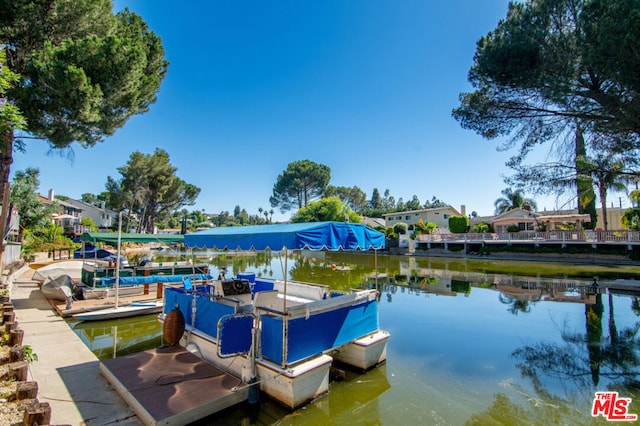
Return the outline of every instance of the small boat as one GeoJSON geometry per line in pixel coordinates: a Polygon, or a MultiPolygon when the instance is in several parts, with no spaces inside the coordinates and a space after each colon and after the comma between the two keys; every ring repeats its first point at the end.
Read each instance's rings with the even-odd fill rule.
{"type": "Polygon", "coordinates": [[[73,255],[74,259],[89,259],[100,260],[115,263],[118,259],[124,267],[127,265],[127,260],[125,256],[121,254],[119,256],[107,250],[101,249],[89,244],[85,244],[84,246],[80,248],[75,250],[73,255]]]}
{"type": "Polygon", "coordinates": [[[126,305],[122,305],[115,307],[107,308],[73,315],[73,318],[80,321],[95,321],[117,319],[150,314],[159,313],[163,310],[163,301],[151,301],[149,302],[136,302],[126,305]]]}
{"type": "Polygon", "coordinates": [[[66,302],[66,308],[70,310],[73,299],[74,291],[74,285],[70,276],[66,275],[60,275],[54,278],[48,276],[47,280],[42,285],[40,289],[43,295],[48,299],[61,300],[66,302]]]}
{"type": "Polygon", "coordinates": [[[113,287],[115,291],[115,306],[73,315],[74,318],[81,321],[91,321],[112,319],[116,319],[162,312],[163,306],[163,301],[136,302],[126,305],[119,305],[120,287],[120,271],[122,255],[121,254],[121,241],[122,235],[121,231],[122,221],[122,213],[119,214],[117,241],[117,254],[115,258],[116,263],[115,268],[115,275],[113,287]]]}
{"type": "Polygon", "coordinates": [[[54,278],[63,275],[69,276],[76,281],[80,281],[81,277],[81,273],[83,266],[83,260],[65,260],[63,261],[56,261],[40,267],[34,271],[32,279],[41,283],[42,283],[49,277],[54,278]]]}

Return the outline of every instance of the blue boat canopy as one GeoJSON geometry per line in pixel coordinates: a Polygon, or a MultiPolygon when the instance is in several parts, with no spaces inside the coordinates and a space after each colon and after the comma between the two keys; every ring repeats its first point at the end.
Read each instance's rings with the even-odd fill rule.
{"type": "Polygon", "coordinates": [[[184,235],[184,246],[195,248],[213,248],[221,250],[261,250],[270,249],[276,251],[284,249],[339,250],[364,250],[384,248],[385,240],[384,234],[361,224],[337,222],[315,222],[309,223],[282,224],[214,228],[184,235]]]}

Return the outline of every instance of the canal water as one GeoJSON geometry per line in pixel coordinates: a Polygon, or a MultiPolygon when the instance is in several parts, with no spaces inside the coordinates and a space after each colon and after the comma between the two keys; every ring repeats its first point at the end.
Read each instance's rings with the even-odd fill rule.
{"type": "MultiPolygon", "coordinates": [[[[260,425],[493,425],[608,424],[603,416],[591,417],[595,391],[617,391],[620,398],[632,398],[627,413],[640,414],[640,294],[609,293],[601,288],[593,289],[591,283],[618,279],[632,279],[640,275],[640,266],[605,266],[461,259],[432,258],[324,252],[318,253],[303,252],[291,255],[286,261],[289,279],[327,284],[338,290],[367,287],[379,289],[380,327],[390,332],[386,364],[363,374],[347,373],[346,380],[331,383],[329,394],[294,412],[289,412],[266,397],[254,406],[242,405],[198,422],[197,424],[260,425]]],[[[69,324],[101,360],[162,345],[161,327],[154,315],[114,321],[69,324]]],[[[250,271],[265,277],[282,278],[284,261],[277,253],[248,255],[192,254],[195,262],[209,263],[215,273],[225,266],[228,276],[250,271]]]]}

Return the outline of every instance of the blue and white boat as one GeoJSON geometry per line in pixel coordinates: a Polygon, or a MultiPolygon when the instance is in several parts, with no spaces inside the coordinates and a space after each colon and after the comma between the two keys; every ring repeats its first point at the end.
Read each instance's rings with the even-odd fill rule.
{"type": "Polygon", "coordinates": [[[364,372],[386,361],[386,349],[389,333],[379,329],[377,290],[353,290],[349,293],[332,291],[325,285],[287,281],[287,250],[377,250],[384,247],[384,234],[360,224],[333,222],[218,228],[184,235],[186,247],[225,250],[268,250],[284,252],[284,280],[257,279],[253,274],[243,274],[231,280],[218,280],[193,284],[188,279],[184,286],[166,288],[163,318],[168,318],[172,310],[179,309],[185,325],[180,344],[222,369],[243,379],[291,409],[295,409],[329,391],[329,369],[335,360],[364,372]]]}

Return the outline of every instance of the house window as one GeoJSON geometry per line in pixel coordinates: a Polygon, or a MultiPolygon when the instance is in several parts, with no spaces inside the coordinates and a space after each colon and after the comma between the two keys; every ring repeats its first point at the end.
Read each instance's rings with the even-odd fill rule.
{"type": "Polygon", "coordinates": [[[449,215],[448,214],[444,214],[443,217],[444,219],[448,219],[449,215]]]}
{"type": "Polygon", "coordinates": [[[410,216],[408,214],[406,217],[405,215],[405,220],[410,220],[410,216]]]}

